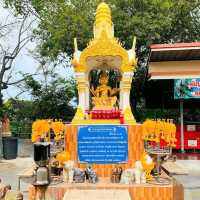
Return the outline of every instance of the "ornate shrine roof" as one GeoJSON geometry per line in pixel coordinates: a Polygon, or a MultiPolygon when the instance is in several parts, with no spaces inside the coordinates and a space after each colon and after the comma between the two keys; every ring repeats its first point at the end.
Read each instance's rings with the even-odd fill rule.
{"type": "Polygon", "coordinates": [[[72,62],[76,72],[88,72],[94,69],[118,69],[122,72],[132,72],[137,64],[137,60],[135,50],[136,40],[134,37],[133,47],[129,50],[124,49],[118,39],[114,37],[114,28],[112,20],[111,11],[110,7],[105,2],[101,2],[97,7],[95,20],[93,34],[94,32],[94,38],[90,41],[88,45],[82,52],[78,50],[78,47],[76,39],[74,41],[75,49],[74,56],[72,62]]]}

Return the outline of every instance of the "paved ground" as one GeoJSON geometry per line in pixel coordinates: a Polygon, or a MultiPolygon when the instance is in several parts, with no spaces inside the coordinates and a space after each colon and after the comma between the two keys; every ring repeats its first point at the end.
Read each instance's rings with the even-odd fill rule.
{"type": "Polygon", "coordinates": [[[113,200],[111,199],[118,200],[131,200],[128,189],[126,190],[105,190],[99,189],[101,190],[78,190],[78,193],[77,190],[70,190],[66,192],[64,197],[63,200],[113,200]]]}
{"type": "Polygon", "coordinates": [[[188,171],[188,175],[178,175],[174,176],[179,182],[183,184],[184,188],[184,192],[185,200],[200,200],[200,160],[177,160],[177,164],[178,164],[184,168],[188,171]]]}
{"type": "MultiPolygon", "coordinates": [[[[176,175],[175,177],[179,182],[183,184],[185,191],[185,200],[200,200],[200,160],[177,160],[177,163],[181,166],[187,169],[189,173],[188,175],[176,175]]],[[[13,189],[17,189],[17,182],[18,184],[17,174],[32,166],[33,162],[32,158],[17,158],[16,160],[4,161],[6,160],[0,161],[0,176],[3,180],[3,182],[7,184],[11,184],[11,185],[13,189]]],[[[22,182],[21,186],[21,190],[23,193],[25,198],[23,199],[27,200],[27,192],[28,184],[22,182]]]]}
{"type": "MultiPolygon", "coordinates": [[[[4,184],[10,184],[12,188],[12,189],[17,190],[18,181],[17,174],[21,173],[21,172],[30,167],[34,164],[32,158],[18,158],[14,160],[1,160],[0,163],[0,177],[2,180],[4,184]]],[[[25,200],[29,198],[27,198],[28,190],[28,184],[21,182],[21,192],[23,192],[25,198],[24,198],[25,200]]]]}

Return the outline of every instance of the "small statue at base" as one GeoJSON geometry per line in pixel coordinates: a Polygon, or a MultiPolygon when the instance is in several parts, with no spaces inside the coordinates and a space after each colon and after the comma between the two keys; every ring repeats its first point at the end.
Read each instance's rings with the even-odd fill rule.
{"type": "Polygon", "coordinates": [[[136,161],[135,166],[135,183],[138,184],[145,183],[146,182],[145,171],[144,173],[143,168],[141,162],[142,161],[136,161]],[[144,179],[145,177],[145,181],[144,179]]]}
{"type": "Polygon", "coordinates": [[[111,178],[111,182],[114,183],[119,183],[121,179],[122,169],[123,168],[119,167],[116,166],[112,171],[111,178]]]}
{"type": "Polygon", "coordinates": [[[88,178],[88,182],[91,183],[96,183],[97,182],[97,178],[96,173],[92,168],[90,164],[86,169],[85,171],[86,177],[87,180],[88,178]]]}
{"type": "Polygon", "coordinates": [[[135,179],[135,170],[131,168],[124,170],[121,176],[121,178],[120,183],[125,184],[133,184],[135,179]]]}
{"type": "Polygon", "coordinates": [[[63,181],[68,183],[72,183],[73,182],[74,168],[74,161],[70,160],[65,162],[64,161],[63,174],[63,181]]]}
{"type": "Polygon", "coordinates": [[[73,177],[73,181],[76,183],[84,183],[85,181],[85,171],[80,170],[79,168],[75,168],[74,171],[73,177]]]}

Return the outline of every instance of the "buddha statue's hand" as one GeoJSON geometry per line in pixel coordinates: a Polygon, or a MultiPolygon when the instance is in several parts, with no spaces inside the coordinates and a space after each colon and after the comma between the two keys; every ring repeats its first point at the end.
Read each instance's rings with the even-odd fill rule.
{"type": "Polygon", "coordinates": [[[113,88],[111,92],[111,96],[119,92],[120,90],[120,88],[113,88]]]}
{"type": "Polygon", "coordinates": [[[93,96],[96,96],[96,92],[95,91],[94,86],[91,86],[90,90],[93,96]]]}

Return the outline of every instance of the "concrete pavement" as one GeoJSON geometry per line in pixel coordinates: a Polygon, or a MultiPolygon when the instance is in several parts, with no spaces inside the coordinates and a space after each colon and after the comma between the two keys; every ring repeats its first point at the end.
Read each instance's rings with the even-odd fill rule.
{"type": "MultiPolygon", "coordinates": [[[[33,159],[29,157],[30,158],[19,158],[12,160],[0,160],[0,178],[1,178],[3,183],[6,184],[10,184],[13,190],[17,190],[18,183],[18,179],[17,174],[18,174],[26,169],[31,167],[34,163],[33,159]]],[[[24,199],[27,200],[28,188],[28,184],[26,183],[21,182],[21,191],[24,195],[24,199]]]]}
{"type": "MultiPolygon", "coordinates": [[[[188,175],[174,175],[174,176],[179,182],[183,184],[184,188],[185,200],[200,200],[200,160],[176,160],[177,164],[184,168],[188,171],[188,175]]],[[[4,160],[0,161],[0,176],[5,184],[11,184],[12,188],[16,190],[18,182],[17,175],[18,174],[26,169],[31,167],[34,163],[33,159],[29,157],[30,158],[18,158],[14,160],[4,160]]],[[[29,184],[21,182],[21,192],[23,192],[25,200],[27,199],[28,189],[28,185],[29,184]]]]}
{"type": "Polygon", "coordinates": [[[188,171],[188,175],[174,175],[174,176],[179,182],[183,184],[184,188],[184,196],[185,200],[200,200],[200,160],[176,160],[177,164],[184,168],[188,171]]]}

